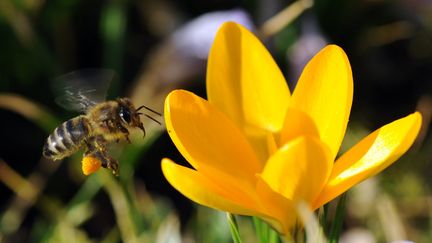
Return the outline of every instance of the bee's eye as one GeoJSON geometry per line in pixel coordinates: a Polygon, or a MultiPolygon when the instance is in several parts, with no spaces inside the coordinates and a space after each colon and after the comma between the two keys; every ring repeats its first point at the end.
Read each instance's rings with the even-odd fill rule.
{"type": "Polygon", "coordinates": [[[119,113],[120,116],[123,121],[128,124],[131,122],[131,115],[129,110],[123,107],[121,107],[119,113]]]}

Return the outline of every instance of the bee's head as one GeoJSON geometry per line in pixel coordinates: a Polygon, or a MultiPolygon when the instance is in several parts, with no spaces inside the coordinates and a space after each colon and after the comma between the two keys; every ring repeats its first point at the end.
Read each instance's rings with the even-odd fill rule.
{"type": "Polygon", "coordinates": [[[122,123],[128,127],[135,127],[139,128],[143,131],[144,135],[144,137],[146,133],[143,124],[140,119],[140,115],[143,115],[152,120],[160,125],[161,125],[161,123],[150,115],[139,112],[142,108],[144,108],[149,111],[156,115],[161,116],[161,114],[145,106],[141,106],[136,109],[129,98],[120,98],[116,100],[119,104],[118,113],[120,119],[122,123]]]}
{"type": "Polygon", "coordinates": [[[142,114],[137,111],[140,109],[136,109],[129,98],[118,98],[117,101],[119,105],[118,110],[118,115],[121,122],[127,127],[136,127],[141,129],[145,136],[145,130],[139,115],[142,114]]]}

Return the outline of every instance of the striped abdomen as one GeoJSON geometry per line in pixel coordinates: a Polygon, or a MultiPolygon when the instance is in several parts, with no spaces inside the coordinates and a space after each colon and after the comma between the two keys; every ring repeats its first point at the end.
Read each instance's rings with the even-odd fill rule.
{"type": "Polygon", "coordinates": [[[56,128],[52,134],[50,134],[43,148],[43,156],[55,160],[59,160],[72,154],[78,150],[84,141],[86,137],[88,137],[90,130],[90,126],[88,120],[83,116],[79,116],[65,122],[56,128]]]}

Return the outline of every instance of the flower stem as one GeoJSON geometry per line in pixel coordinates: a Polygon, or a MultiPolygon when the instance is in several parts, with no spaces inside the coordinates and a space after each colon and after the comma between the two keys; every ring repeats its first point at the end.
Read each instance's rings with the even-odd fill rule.
{"type": "Polygon", "coordinates": [[[278,233],[274,230],[266,223],[264,222],[260,219],[256,217],[252,217],[256,233],[258,237],[260,243],[279,243],[280,239],[278,233]]]}
{"type": "Polygon", "coordinates": [[[323,231],[327,233],[328,231],[328,213],[329,209],[328,208],[328,204],[326,204],[320,208],[319,211],[318,215],[320,223],[323,229],[323,231]]]}
{"type": "Polygon", "coordinates": [[[329,242],[332,243],[338,243],[339,237],[341,230],[345,213],[346,199],[346,193],[345,193],[341,195],[337,206],[333,224],[332,225],[329,237],[329,242]]]}
{"type": "Polygon", "coordinates": [[[230,228],[231,233],[234,243],[242,243],[239,232],[238,227],[238,225],[236,219],[234,215],[230,213],[227,213],[227,218],[230,228]]]}

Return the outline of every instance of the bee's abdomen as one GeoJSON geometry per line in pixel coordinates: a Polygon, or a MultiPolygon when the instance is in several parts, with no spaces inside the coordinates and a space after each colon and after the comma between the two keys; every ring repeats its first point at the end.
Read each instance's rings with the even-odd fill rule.
{"type": "Polygon", "coordinates": [[[77,151],[82,144],[89,133],[89,127],[87,119],[82,116],[77,117],[67,121],[62,124],[55,129],[52,134],[50,134],[43,148],[43,155],[48,158],[58,160],[68,156],[77,151]]]}

